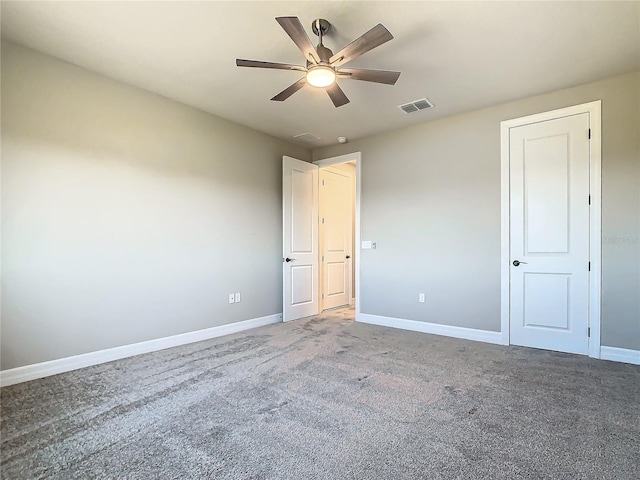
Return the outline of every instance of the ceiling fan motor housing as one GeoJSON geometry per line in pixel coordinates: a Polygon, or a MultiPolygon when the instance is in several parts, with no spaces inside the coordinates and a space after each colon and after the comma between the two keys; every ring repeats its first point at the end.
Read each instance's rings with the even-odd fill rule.
{"type": "Polygon", "coordinates": [[[322,63],[330,64],[329,59],[333,56],[333,52],[328,48],[321,44],[319,44],[316,48],[317,53],[321,60],[321,64],[322,63]]]}

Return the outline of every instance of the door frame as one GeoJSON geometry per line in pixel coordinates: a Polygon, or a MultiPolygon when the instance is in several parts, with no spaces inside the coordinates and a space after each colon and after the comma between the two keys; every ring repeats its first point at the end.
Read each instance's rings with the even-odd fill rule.
{"type": "Polygon", "coordinates": [[[361,184],[361,152],[360,151],[322,159],[311,162],[321,168],[346,162],[355,161],[356,171],[356,190],[355,195],[356,199],[355,220],[355,246],[357,253],[352,251],[352,255],[355,255],[355,311],[356,321],[359,321],[360,313],[360,259],[361,255],[360,240],[361,237],[360,232],[360,206],[361,184]]]}
{"type": "Polygon", "coordinates": [[[589,114],[590,138],[589,146],[590,160],[590,190],[591,206],[589,214],[589,260],[591,264],[589,276],[588,306],[590,335],[588,339],[588,357],[600,358],[601,354],[601,216],[601,99],[591,102],[504,121],[500,123],[501,139],[501,335],[502,343],[506,345],[510,344],[510,223],[510,129],[521,126],[584,113],[589,114]]]}

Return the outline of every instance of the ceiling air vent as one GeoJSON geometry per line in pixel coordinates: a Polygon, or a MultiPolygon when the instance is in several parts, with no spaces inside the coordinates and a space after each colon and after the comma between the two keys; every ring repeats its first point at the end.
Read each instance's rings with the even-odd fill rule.
{"type": "Polygon", "coordinates": [[[322,139],[322,137],[320,137],[312,133],[304,133],[296,135],[293,138],[298,141],[306,143],[311,143],[322,139]]]}
{"type": "Polygon", "coordinates": [[[425,98],[417,100],[404,104],[398,106],[402,111],[408,114],[434,107],[434,105],[428,98],[425,98]]]}

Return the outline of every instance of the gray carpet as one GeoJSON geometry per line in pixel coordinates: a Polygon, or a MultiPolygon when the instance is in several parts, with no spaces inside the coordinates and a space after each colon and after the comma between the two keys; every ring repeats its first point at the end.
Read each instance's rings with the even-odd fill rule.
{"type": "Polygon", "coordinates": [[[2,478],[113,479],[512,479],[518,478],[579,479],[640,479],[640,367],[518,347],[503,347],[354,323],[352,310],[340,310],[320,317],[264,327],[247,332],[131,358],[5,388],[1,390],[2,478]]]}

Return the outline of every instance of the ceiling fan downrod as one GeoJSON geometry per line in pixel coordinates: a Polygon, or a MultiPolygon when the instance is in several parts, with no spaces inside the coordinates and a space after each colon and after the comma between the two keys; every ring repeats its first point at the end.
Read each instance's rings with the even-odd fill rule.
{"type": "Polygon", "coordinates": [[[329,32],[331,28],[331,23],[324,19],[316,19],[312,24],[312,29],[313,33],[319,37],[319,42],[316,48],[316,51],[321,60],[320,64],[324,64],[329,65],[330,63],[329,59],[333,56],[333,52],[328,48],[323,45],[323,36],[329,32]]]}

